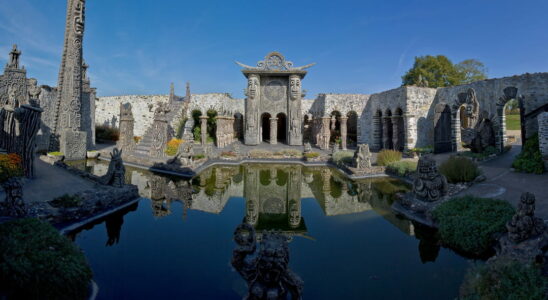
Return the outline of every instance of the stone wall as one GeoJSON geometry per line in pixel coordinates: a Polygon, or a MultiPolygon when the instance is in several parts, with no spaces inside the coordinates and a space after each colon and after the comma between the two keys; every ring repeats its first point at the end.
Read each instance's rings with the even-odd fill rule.
{"type": "Polygon", "coordinates": [[[237,99],[233,98],[227,93],[210,93],[206,94],[192,94],[191,99],[189,104],[188,117],[191,117],[192,110],[200,110],[204,116],[208,110],[214,110],[218,112],[228,111],[232,113],[232,115],[239,113],[245,116],[245,104],[243,99],[237,99]]]}
{"type": "Polygon", "coordinates": [[[134,128],[134,132],[135,136],[143,136],[147,128],[151,126],[154,116],[154,111],[157,107],[158,102],[168,103],[169,95],[127,95],[125,96],[99,97],[96,102],[95,115],[95,122],[97,126],[101,125],[118,128],[119,124],[120,103],[130,103],[132,107],[133,115],[136,121],[134,128]],[[152,104],[152,108],[148,107],[152,104]]]}
{"type": "Polygon", "coordinates": [[[540,151],[543,157],[548,157],[548,112],[542,112],[538,117],[538,125],[539,145],[540,151]]]}

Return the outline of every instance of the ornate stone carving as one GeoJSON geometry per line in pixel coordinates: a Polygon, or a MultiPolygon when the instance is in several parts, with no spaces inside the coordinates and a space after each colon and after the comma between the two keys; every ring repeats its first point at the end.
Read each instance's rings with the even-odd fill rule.
{"type": "Polygon", "coordinates": [[[1,215],[17,218],[23,217],[27,215],[27,207],[23,199],[23,194],[22,183],[20,178],[10,178],[1,184],[6,194],[5,202],[1,204],[1,215]]]}
{"type": "Polygon", "coordinates": [[[104,185],[109,185],[120,188],[125,185],[125,169],[122,158],[122,154],[123,150],[118,150],[118,148],[114,148],[110,154],[111,158],[108,169],[106,174],[101,177],[100,180],[104,185]]]}
{"type": "Polygon", "coordinates": [[[248,98],[249,99],[253,100],[254,99],[257,97],[257,93],[259,86],[259,80],[258,76],[254,75],[250,75],[248,79],[248,86],[245,94],[248,98]]]}
{"type": "Polygon", "coordinates": [[[290,79],[290,99],[292,100],[298,100],[301,94],[301,81],[300,76],[296,75],[292,75],[289,79],[290,79]]]}
{"type": "Polygon", "coordinates": [[[117,143],[117,147],[123,150],[125,149],[127,154],[128,151],[132,151],[135,145],[134,136],[134,120],[132,111],[132,107],[130,103],[121,104],[120,105],[120,119],[119,124],[120,134],[119,139],[117,143]]]}
{"type": "Polygon", "coordinates": [[[488,119],[485,112],[480,115],[480,121],[475,124],[474,128],[462,128],[462,140],[465,148],[470,148],[472,152],[481,153],[485,151],[487,147],[491,146],[493,147],[496,145],[495,132],[492,121],[488,119]]]}
{"type": "Polygon", "coordinates": [[[447,195],[448,189],[447,178],[438,172],[435,160],[431,155],[424,155],[420,157],[417,168],[417,176],[413,183],[413,193],[418,200],[429,202],[434,202],[440,200],[447,195]]]}
{"type": "Polygon", "coordinates": [[[264,60],[257,63],[257,67],[249,66],[236,61],[237,64],[247,70],[262,71],[301,71],[315,65],[314,63],[299,67],[293,67],[293,62],[284,60],[286,59],[281,53],[277,52],[271,52],[266,56],[264,60]]]}
{"type": "Polygon", "coordinates": [[[478,102],[475,90],[473,88],[469,88],[466,93],[462,93],[458,94],[458,99],[452,108],[452,111],[459,113],[460,106],[464,106],[465,110],[464,109],[464,114],[468,121],[467,127],[474,127],[478,121],[479,115],[479,102],[478,102]]]}
{"type": "Polygon", "coordinates": [[[543,220],[541,218],[535,217],[535,196],[531,193],[526,192],[521,195],[521,198],[516,213],[506,225],[508,232],[508,237],[512,242],[517,243],[521,242],[544,233],[546,227],[543,220]]]}
{"type": "Polygon", "coordinates": [[[27,89],[30,99],[36,100],[40,98],[39,97],[41,93],[41,89],[37,84],[37,80],[33,78],[27,80],[27,89]]]}
{"type": "Polygon", "coordinates": [[[353,159],[353,167],[359,169],[364,169],[371,168],[371,152],[370,152],[368,144],[360,144],[354,154],[353,159]]]}
{"type": "Polygon", "coordinates": [[[304,283],[300,277],[289,269],[289,256],[288,237],[282,234],[273,232],[267,232],[263,234],[261,242],[258,246],[259,250],[257,252],[256,234],[253,226],[244,223],[237,227],[234,234],[234,239],[237,245],[233,252],[232,261],[232,265],[248,284],[248,295],[244,298],[249,299],[285,299],[289,296],[293,299],[301,299],[304,283]]]}
{"type": "Polygon", "coordinates": [[[17,49],[17,45],[14,44],[11,51],[9,55],[9,61],[6,67],[9,68],[19,69],[19,60],[21,53],[21,51],[17,49]]]}
{"type": "Polygon", "coordinates": [[[167,164],[176,164],[180,163],[183,166],[191,166],[193,163],[193,157],[194,153],[193,148],[193,142],[191,141],[184,141],[186,142],[180,144],[178,148],[178,150],[174,158],[170,159],[167,164]]]}

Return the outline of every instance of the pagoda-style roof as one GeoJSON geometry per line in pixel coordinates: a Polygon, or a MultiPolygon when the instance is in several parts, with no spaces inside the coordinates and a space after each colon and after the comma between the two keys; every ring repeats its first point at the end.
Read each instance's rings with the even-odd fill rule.
{"type": "Polygon", "coordinates": [[[270,53],[266,56],[264,60],[258,62],[256,67],[249,66],[236,61],[236,63],[243,68],[242,72],[247,76],[250,74],[281,75],[297,74],[304,78],[307,72],[306,69],[316,64],[314,63],[298,67],[293,67],[293,62],[286,60],[284,56],[280,53],[275,51],[270,53]]]}

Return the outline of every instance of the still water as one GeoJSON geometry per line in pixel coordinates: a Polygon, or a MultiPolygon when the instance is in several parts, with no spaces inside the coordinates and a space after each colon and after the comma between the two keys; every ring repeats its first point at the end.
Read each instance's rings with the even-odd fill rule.
{"type": "MultiPolygon", "coordinates": [[[[232,252],[236,245],[233,239],[234,229],[244,222],[252,225],[259,236],[267,230],[276,229],[289,236],[289,268],[304,281],[303,299],[454,299],[458,294],[458,290],[469,262],[450,250],[439,247],[432,233],[392,214],[390,210],[393,193],[409,189],[407,185],[395,179],[348,180],[335,170],[328,168],[310,168],[293,165],[245,165],[236,167],[211,167],[189,182],[127,167],[126,180],[137,185],[143,198],[136,204],[70,235],[84,251],[93,269],[94,279],[100,287],[98,299],[240,299],[247,294],[247,283],[231,265],[232,252]]],[[[107,164],[91,160],[84,168],[100,176],[106,172],[107,164]]]]}

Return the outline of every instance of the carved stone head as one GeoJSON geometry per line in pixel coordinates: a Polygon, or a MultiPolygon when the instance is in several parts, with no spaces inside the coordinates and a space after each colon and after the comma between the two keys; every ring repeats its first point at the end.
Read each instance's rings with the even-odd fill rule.
{"type": "Polygon", "coordinates": [[[419,177],[420,178],[424,180],[432,180],[438,175],[436,163],[434,159],[429,155],[424,155],[419,159],[418,164],[417,170],[419,177]]]}
{"type": "Polygon", "coordinates": [[[257,75],[250,75],[248,79],[248,83],[247,96],[251,99],[255,99],[257,95],[257,93],[259,86],[259,79],[257,75]]]}
{"type": "Polygon", "coordinates": [[[73,14],[74,14],[74,29],[75,33],[78,37],[82,36],[84,32],[85,16],[84,12],[85,8],[85,1],[83,0],[76,0],[75,3],[73,14]]]}
{"type": "Polygon", "coordinates": [[[291,100],[296,100],[299,98],[301,91],[301,80],[299,76],[293,75],[291,76],[290,77],[290,96],[291,100]]]}

